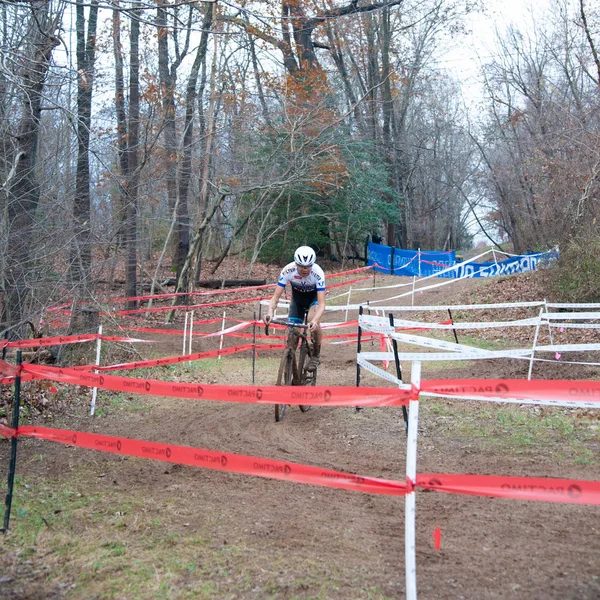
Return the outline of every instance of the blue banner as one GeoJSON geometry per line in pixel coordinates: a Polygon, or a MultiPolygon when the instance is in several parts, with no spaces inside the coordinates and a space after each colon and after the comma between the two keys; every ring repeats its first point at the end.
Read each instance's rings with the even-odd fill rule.
{"type": "Polygon", "coordinates": [[[534,253],[512,257],[506,259],[502,261],[492,262],[468,263],[457,263],[452,271],[440,275],[440,277],[459,278],[467,277],[470,278],[477,278],[490,277],[515,274],[536,270],[539,262],[546,263],[557,258],[555,250],[542,253],[534,253]]]}
{"type": "Polygon", "coordinates": [[[548,262],[557,259],[557,250],[540,253],[532,253],[508,258],[503,261],[471,263],[456,262],[456,252],[421,251],[405,250],[368,242],[368,265],[372,265],[376,271],[387,274],[392,274],[400,276],[409,276],[426,277],[440,272],[452,267],[454,269],[437,276],[449,278],[472,278],[489,277],[513,274],[536,270],[539,262],[548,262]]]}
{"type": "Polygon", "coordinates": [[[419,251],[399,249],[369,242],[368,247],[368,265],[375,265],[375,270],[383,273],[401,276],[416,276],[423,277],[435,274],[456,264],[456,256],[454,251],[443,252],[439,251],[419,251]]]}

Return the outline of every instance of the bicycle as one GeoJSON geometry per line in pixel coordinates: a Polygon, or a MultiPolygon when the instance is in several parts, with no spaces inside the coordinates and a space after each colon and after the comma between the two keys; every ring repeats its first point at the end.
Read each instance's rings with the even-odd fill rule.
{"type": "MultiPolygon", "coordinates": [[[[288,386],[293,385],[312,386],[316,385],[317,371],[307,371],[307,366],[314,354],[313,343],[307,334],[308,324],[297,319],[291,318],[285,321],[273,319],[265,326],[265,334],[269,336],[269,328],[271,324],[281,325],[289,328],[286,346],[280,362],[276,385],[283,385],[288,386]],[[299,340],[300,344],[298,360],[295,359],[299,340]]],[[[287,404],[275,404],[275,422],[283,420],[287,404]]],[[[305,405],[300,405],[300,410],[305,413],[311,406],[305,405]]]]}

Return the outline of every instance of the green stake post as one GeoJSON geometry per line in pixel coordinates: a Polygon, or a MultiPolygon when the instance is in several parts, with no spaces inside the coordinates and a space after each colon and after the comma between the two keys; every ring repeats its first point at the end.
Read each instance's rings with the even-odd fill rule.
{"type": "Polygon", "coordinates": [[[255,385],[255,373],[256,351],[256,310],[253,314],[253,337],[252,360],[252,384],[255,385]]]}
{"type": "MultiPolygon", "coordinates": [[[[458,345],[459,341],[457,335],[456,329],[453,326],[453,331],[455,340],[458,345]]],[[[451,311],[448,307],[448,313],[451,321],[452,321],[453,324],[454,322],[451,311]]]]}
{"type": "MultiPolygon", "coordinates": [[[[400,381],[402,381],[402,373],[398,353],[397,339],[392,338],[392,342],[395,364],[397,376],[400,381]]],[[[407,407],[403,405],[402,410],[404,420],[405,428],[406,435],[408,436],[408,414],[407,407]]],[[[389,322],[393,329],[394,326],[394,320],[393,313],[389,313],[389,322]]]]}
{"type": "MultiPolygon", "coordinates": [[[[11,438],[11,451],[7,487],[7,492],[5,500],[5,505],[4,524],[3,531],[6,532],[9,527],[9,522],[13,495],[14,481],[16,466],[17,450],[18,438],[16,435],[11,438]]],[[[13,430],[17,430],[19,425],[20,401],[21,379],[19,371],[15,377],[15,386],[13,406],[12,425],[13,430]]],[[[22,351],[17,351],[17,366],[20,367],[22,362],[22,351]]]]}

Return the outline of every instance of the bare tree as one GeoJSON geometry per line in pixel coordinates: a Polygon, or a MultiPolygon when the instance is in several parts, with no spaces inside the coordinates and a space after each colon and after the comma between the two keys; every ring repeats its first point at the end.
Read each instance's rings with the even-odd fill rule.
{"type": "Polygon", "coordinates": [[[24,18],[25,29],[19,54],[14,57],[14,68],[12,73],[19,85],[20,117],[11,171],[4,184],[7,192],[7,216],[8,236],[4,276],[4,286],[6,298],[3,308],[2,321],[5,327],[15,326],[25,320],[31,291],[29,280],[32,252],[32,241],[34,217],[40,196],[40,189],[36,175],[36,165],[43,95],[46,78],[49,70],[53,51],[60,43],[57,33],[63,7],[45,0],[37,0],[29,3],[24,11],[19,11],[18,18],[24,18]]]}
{"type": "MultiPolygon", "coordinates": [[[[76,3],[76,31],[77,37],[76,48],[78,81],[77,86],[77,159],[75,193],[73,209],[74,232],[71,251],[70,276],[79,301],[89,299],[92,258],[90,233],[91,229],[90,196],[90,147],[91,113],[95,73],[96,43],[96,33],[98,17],[98,0],[91,0],[86,33],[85,9],[82,0],[76,3]]],[[[72,312],[71,330],[83,331],[96,324],[90,311],[81,312],[77,308],[72,312]]]]}

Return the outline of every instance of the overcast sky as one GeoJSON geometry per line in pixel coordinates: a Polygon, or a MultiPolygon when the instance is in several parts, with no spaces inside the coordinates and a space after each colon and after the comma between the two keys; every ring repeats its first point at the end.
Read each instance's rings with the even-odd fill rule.
{"type": "Polygon", "coordinates": [[[531,22],[533,12],[538,20],[550,12],[557,3],[557,0],[537,0],[534,5],[528,0],[484,0],[485,6],[485,13],[472,13],[467,19],[466,24],[470,32],[467,37],[458,39],[455,47],[442,55],[438,56],[435,62],[437,68],[441,70],[447,69],[462,82],[466,101],[478,98],[481,81],[479,74],[479,64],[492,57],[494,53],[494,45],[495,29],[501,32],[513,23],[525,29],[531,22]]]}

